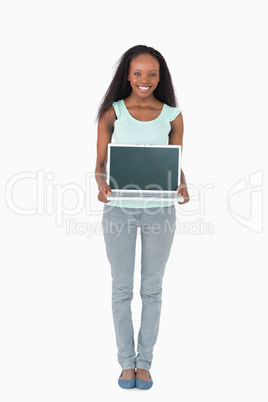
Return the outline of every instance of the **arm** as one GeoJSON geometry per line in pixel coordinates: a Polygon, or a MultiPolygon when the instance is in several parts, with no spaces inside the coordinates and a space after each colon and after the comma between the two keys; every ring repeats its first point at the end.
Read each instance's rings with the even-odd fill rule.
{"type": "MultiPolygon", "coordinates": [[[[172,145],[181,145],[181,152],[183,148],[183,134],[184,130],[183,119],[181,112],[174,120],[170,122],[171,126],[171,130],[169,136],[169,144],[172,145]]],[[[183,204],[188,202],[190,198],[188,193],[186,181],[185,176],[183,171],[181,169],[181,182],[177,190],[177,194],[182,196],[184,197],[184,201],[179,203],[179,204],[183,204]]]]}
{"type": "Polygon", "coordinates": [[[106,173],[107,151],[108,143],[110,143],[112,138],[113,128],[114,122],[116,118],[115,113],[112,106],[105,115],[99,120],[98,125],[97,151],[97,155],[95,173],[95,177],[98,187],[99,192],[98,197],[99,201],[107,203],[107,193],[111,194],[111,188],[106,182],[106,173]]]}

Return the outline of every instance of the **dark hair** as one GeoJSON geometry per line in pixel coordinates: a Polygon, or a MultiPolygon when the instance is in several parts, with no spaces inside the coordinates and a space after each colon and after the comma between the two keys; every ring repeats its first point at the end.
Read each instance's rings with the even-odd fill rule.
{"type": "Polygon", "coordinates": [[[178,106],[171,77],[168,67],[164,58],[160,53],[160,52],[151,47],[143,45],[138,45],[131,48],[124,53],[118,61],[118,65],[111,83],[103,98],[97,114],[97,119],[100,119],[108,110],[111,107],[112,103],[125,98],[129,96],[132,90],[131,86],[128,80],[130,62],[135,58],[141,54],[148,54],[154,57],[158,60],[160,67],[160,80],[154,92],[155,98],[164,103],[172,107],[178,106]]]}

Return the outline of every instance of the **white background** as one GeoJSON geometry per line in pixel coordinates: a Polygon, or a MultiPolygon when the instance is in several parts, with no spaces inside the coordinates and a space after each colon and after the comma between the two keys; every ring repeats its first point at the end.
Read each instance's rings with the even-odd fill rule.
{"type": "MultiPolygon", "coordinates": [[[[264,1],[202,1],[127,2],[116,0],[108,2],[70,1],[3,1],[0,12],[1,60],[1,244],[1,401],[48,401],[130,400],[161,400],[173,394],[181,402],[212,401],[267,401],[268,330],[267,325],[267,229],[264,186],[267,174],[266,138],[267,134],[267,20],[264,1]],[[96,114],[101,100],[112,78],[114,65],[126,50],[137,43],[154,47],[164,55],[171,72],[185,127],[182,167],[193,196],[191,203],[177,209],[178,228],[164,279],[161,324],[151,372],[155,384],[150,391],[122,390],[116,385],[121,369],[117,362],[115,341],[111,310],[111,278],[100,227],[102,206],[97,200],[97,190],[93,176],[96,154],[96,114]],[[39,211],[27,216],[25,209],[38,207],[39,211]],[[91,235],[82,232],[86,225],[91,226],[91,235]],[[22,177],[11,185],[12,177],[18,174],[22,177]],[[74,230],[68,233],[67,222],[74,230]],[[202,188],[207,186],[207,191],[202,196],[202,188]],[[15,204],[22,212],[14,211],[15,204]]],[[[140,244],[138,240],[133,315],[137,335],[140,313],[139,280],[140,244]]]]}

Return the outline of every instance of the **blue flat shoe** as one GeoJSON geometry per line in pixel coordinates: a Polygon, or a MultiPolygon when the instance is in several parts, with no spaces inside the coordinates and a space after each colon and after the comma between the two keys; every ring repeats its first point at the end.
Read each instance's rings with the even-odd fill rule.
{"type": "Polygon", "coordinates": [[[118,380],[118,383],[120,387],[126,389],[135,388],[136,384],[136,378],[129,380],[121,380],[121,377],[123,373],[123,369],[118,380]]]}
{"type": "Polygon", "coordinates": [[[141,389],[145,389],[143,390],[150,389],[152,387],[153,383],[153,381],[151,377],[150,372],[149,373],[149,379],[150,377],[151,381],[145,381],[141,380],[136,377],[136,388],[141,389]]]}

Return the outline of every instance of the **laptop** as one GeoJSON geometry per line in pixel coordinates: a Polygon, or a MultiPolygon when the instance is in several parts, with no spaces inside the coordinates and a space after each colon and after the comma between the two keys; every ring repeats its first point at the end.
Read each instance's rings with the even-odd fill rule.
{"type": "Polygon", "coordinates": [[[112,194],[107,194],[107,200],[148,201],[168,201],[181,202],[185,199],[181,196],[177,196],[177,187],[179,186],[181,178],[181,145],[162,145],[120,144],[108,143],[108,150],[107,173],[107,182],[111,187],[112,194]]]}

